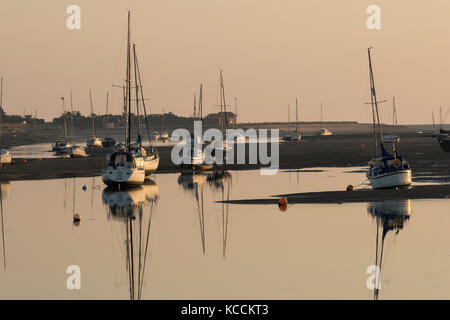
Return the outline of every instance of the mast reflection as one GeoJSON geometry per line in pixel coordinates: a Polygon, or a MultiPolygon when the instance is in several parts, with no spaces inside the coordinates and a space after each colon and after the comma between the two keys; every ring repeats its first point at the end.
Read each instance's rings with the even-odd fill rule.
{"type": "Polygon", "coordinates": [[[156,205],[159,194],[159,190],[157,185],[154,181],[146,180],[144,184],[137,187],[118,191],[110,188],[104,188],[102,195],[103,203],[108,206],[108,220],[119,226],[119,231],[124,232],[119,236],[125,239],[124,243],[125,259],[125,267],[128,276],[129,296],[129,300],[140,300],[142,297],[142,291],[145,284],[145,273],[149,254],[151,225],[154,205],[156,205]]]}
{"type": "MultiPolygon", "coordinates": [[[[229,200],[232,176],[228,171],[213,171],[215,172],[181,173],[178,179],[178,184],[182,186],[185,190],[193,192],[195,197],[198,215],[201,239],[202,251],[204,255],[206,252],[205,214],[204,197],[204,191],[205,185],[210,187],[213,191],[218,190],[221,192],[221,200],[229,200]]],[[[221,227],[222,231],[222,253],[224,259],[226,257],[227,237],[228,233],[229,211],[229,204],[224,204],[222,201],[221,205],[222,223],[221,227]]]]}
{"type": "Polygon", "coordinates": [[[391,238],[395,238],[404,227],[406,223],[409,219],[411,214],[411,200],[399,200],[368,203],[367,211],[376,221],[376,225],[377,229],[376,234],[376,250],[375,265],[379,267],[379,273],[376,272],[374,282],[375,286],[374,291],[374,300],[378,300],[380,295],[381,283],[381,277],[383,274],[383,256],[385,249],[385,241],[391,234],[391,238]]]}

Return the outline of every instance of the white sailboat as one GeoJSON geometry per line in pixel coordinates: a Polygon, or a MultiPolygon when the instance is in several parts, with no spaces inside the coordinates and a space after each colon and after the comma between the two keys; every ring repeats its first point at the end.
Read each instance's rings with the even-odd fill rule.
{"type": "Polygon", "coordinates": [[[52,145],[52,151],[59,155],[61,155],[65,156],[69,154],[69,152],[71,145],[68,140],[67,118],[67,114],[65,106],[65,102],[64,97],[61,97],[62,104],[63,110],[64,132],[64,138],[62,139],[58,139],[54,145],[52,145]]]}
{"type": "Polygon", "coordinates": [[[406,187],[412,184],[412,172],[410,167],[406,160],[402,156],[397,153],[395,139],[390,141],[393,145],[393,155],[389,154],[386,150],[383,143],[378,106],[378,102],[376,98],[376,93],[372,67],[371,54],[371,47],[368,50],[370,77],[371,95],[371,99],[373,122],[376,158],[369,162],[369,168],[366,174],[373,189],[406,187]]]}
{"type": "Polygon", "coordinates": [[[87,155],[84,147],[76,145],[75,142],[75,129],[73,119],[73,108],[72,91],[70,91],[71,114],[70,123],[71,132],[72,140],[72,146],[69,147],[69,154],[71,158],[82,158],[87,157],[87,155]]]}
{"type": "Polygon", "coordinates": [[[221,106],[219,119],[221,128],[222,136],[222,141],[216,141],[215,144],[215,148],[224,151],[230,150],[232,148],[231,144],[232,142],[227,140],[226,133],[226,132],[228,128],[228,120],[226,106],[226,101],[224,85],[222,70],[220,70],[220,108],[221,106]]]}
{"type": "Polygon", "coordinates": [[[89,89],[90,104],[91,110],[92,131],[92,133],[91,137],[89,137],[86,143],[86,148],[102,148],[102,141],[100,138],[96,137],[95,126],[94,116],[93,107],[92,96],[91,89],[89,89]]]}
{"type": "Polygon", "coordinates": [[[128,26],[127,49],[126,87],[124,100],[125,104],[124,108],[127,112],[126,129],[125,137],[126,145],[121,148],[117,148],[112,154],[107,156],[107,160],[109,157],[109,164],[102,177],[103,182],[107,185],[121,188],[121,186],[131,186],[142,185],[145,180],[145,176],[144,159],[141,157],[136,157],[136,153],[132,151],[131,144],[131,99],[131,63],[130,40],[130,12],[128,12],[128,26]]]}
{"type": "MultiPolygon", "coordinates": [[[[10,153],[7,149],[3,148],[1,149],[0,150],[0,165],[6,164],[10,164],[12,161],[12,157],[10,153]]],[[[1,138],[1,128],[3,117],[4,110],[3,109],[3,78],[1,78],[0,81],[1,81],[0,88],[0,136],[0,140],[1,138]]]]}
{"type": "Polygon", "coordinates": [[[321,127],[322,127],[319,131],[319,135],[324,136],[329,136],[333,134],[331,131],[326,128],[323,127],[323,105],[321,102],[321,118],[320,123],[321,121],[321,127]]]}
{"type": "Polygon", "coordinates": [[[287,134],[282,137],[283,141],[288,142],[297,142],[301,140],[301,136],[299,132],[298,112],[298,100],[296,97],[296,127],[295,131],[291,132],[292,133],[287,134]]]}

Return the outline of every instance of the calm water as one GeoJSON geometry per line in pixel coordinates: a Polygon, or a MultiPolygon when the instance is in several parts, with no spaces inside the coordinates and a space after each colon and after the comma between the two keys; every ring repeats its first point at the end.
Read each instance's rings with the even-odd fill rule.
{"type": "Polygon", "coordinates": [[[381,264],[380,289],[377,293],[380,299],[450,299],[450,239],[448,235],[450,224],[450,200],[428,200],[381,203],[293,205],[283,212],[273,205],[223,205],[214,201],[225,199],[260,198],[279,193],[345,189],[346,184],[357,185],[363,181],[363,174],[351,171],[358,168],[337,168],[316,172],[282,172],[273,176],[261,176],[258,171],[231,172],[218,177],[203,175],[191,177],[178,174],[162,174],[153,176],[153,182],[130,192],[114,192],[104,189],[100,177],[41,181],[12,182],[2,185],[2,245],[0,261],[0,299],[140,299],[373,299],[375,292],[368,289],[366,283],[371,274],[365,273],[369,265],[381,264]],[[77,264],[81,270],[81,290],[68,290],[66,268],[77,264]],[[73,224],[73,213],[79,213],[82,218],[79,227],[73,224]]]}

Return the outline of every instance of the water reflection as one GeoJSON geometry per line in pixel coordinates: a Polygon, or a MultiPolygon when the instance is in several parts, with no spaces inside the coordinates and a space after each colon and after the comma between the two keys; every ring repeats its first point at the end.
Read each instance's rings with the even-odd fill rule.
{"type": "Polygon", "coordinates": [[[378,301],[381,288],[381,278],[384,273],[383,268],[383,257],[385,250],[385,243],[389,237],[394,240],[403,228],[405,224],[409,219],[411,214],[411,204],[410,200],[398,200],[396,201],[388,201],[369,203],[366,211],[376,220],[376,248],[375,265],[379,267],[379,272],[375,272],[374,286],[375,284],[374,293],[374,299],[378,301]]]}
{"type": "MultiPolygon", "coordinates": [[[[188,192],[192,191],[195,197],[198,215],[201,239],[202,251],[204,255],[206,251],[205,214],[205,197],[204,189],[205,185],[209,187],[214,191],[220,190],[221,194],[221,199],[222,201],[230,199],[230,190],[232,183],[232,175],[227,171],[213,171],[215,172],[182,173],[178,178],[178,184],[182,186],[188,192]]],[[[221,227],[222,255],[225,259],[226,253],[228,232],[229,216],[229,203],[220,203],[221,209],[221,227]]]]}
{"type": "MultiPolygon", "coordinates": [[[[159,190],[157,185],[154,181],[148,180],[142,185],[131,189],[118,191],[110,188],[104,188],[102,195],[103,203],[108,206],[108,221],[115,225],[111,228],[114,240],[119,241],[119,246],[123,248],[118,251],[124,254],[120,259],[119,266],[125,261],[125,267],[127,274],[127,282],[129,289],[129,300],[138,300],[142,299],[142,294],[145,283],[145,277],[149,254],[151,224],[154,207],[159,197],[159,190]]],[[[120,286],[123,282],[119,280],[117,285],[120,286]]]]}

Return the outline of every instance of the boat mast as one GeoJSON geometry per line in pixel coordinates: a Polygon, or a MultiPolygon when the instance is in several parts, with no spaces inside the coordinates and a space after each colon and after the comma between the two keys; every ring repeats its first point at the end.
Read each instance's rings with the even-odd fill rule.
{"type": "Polygon", "coordinates": [[[95,138],[96,137],[95,128],[94,117],[93,106],[91,90],[90,88],[89,90],[90,103],[91,111],[92,128],[93,137],[95,138]]]}
{"type": "Polygon", "coordinates": [[[65,139],[65,143],[67,143],[67,135],[68,135],[67,131],[67,127],[66,112],[65,108],[64,97],[61,97],[63,109],[64,126],[65,139]]]}
{"type": "Polygon", "coordinates": [[[368,48],[369,70],[370,83],[371,89],[371,100],[373,119],[374,130],[375,142],[376,154],[378,158],[378,139],[380,142],[380,146],[382,143],[381,138],[382,136],[380,122],[378,107],[378,102],[376,97],[376,93],[373,73],[371,57],[371,51],[372,47],[368,48]],[[378,138],[376,128],[378,124],[378,138]]]}
{"type": "Polygon", "coordinates": [[[141,144],[141,128],[140,119],[139,100],[139,90],[138,81],[137,64],[136,55],[135,44],[133,44],[134,68],[135,79],[136,95],[136,106],[137,114],[138,134],[138,140],[141,144]]]}
{"type": "MultiPolygon", "coordinates": [[[[3,116],[4,112],[3,107],[3,77],[1,77],[0,82],[0,126],[3,122],[3,116]]],[[[1,140],[1,126],[0,128],[0,142],[1,140]]]]}
{"type": "Polygon", "coordinates": [[[223,106],[223,120],[225,121],[222,121],[222,133],[224,133],[224,129],[226,130],[228,127],[228,123],[226,107],[226,103],[224,86],[223,79],[222,70],[220,70],[220,79],[222,95],[222,102],[221,102],[223,106]],[[223,123],[224,122],[226,123],[223,123]]]}
{"type": "Polygon", "coordinates": [[[131,72],[130,39],[130,11],[128,11],[128,22],[127,43],[127,62],[126,81],[127,103],[128,120],[128,124],[127,145],[128,151],[130,151],[131,135],[131,72]]]}
{"type": "Polygon", "coordinates": [[[139,83],[140,92],[141,94],[141,98],[144,114],[146,124],[147,136],[149,141],[150,147],[152,144],[151,145],[150,127],[148,121],[148,119],[145,102],[143,91],[143,87],[142,84],[140,71],[137,54],[135,54],[135,62],[137,66],[137,71],[139,83]]]}
{"type": "Polygon", "coordinates": [[[298,114],[298,100],[296,97],[296,131],[297,135],[299,131],[298,114]]]}
{"type": "Polygon", "coordinates": [[[73,107],[72,94],[72,90],[70,90],[70,96],[71,114],[71,119],[70,117],[71,126],[72,144],[74,147],[75,143],[75,133],[73,117],[73,107]]]}
{"type": "Polygon", "coordinates": [[[194,110],[193,117],[195,121],[197,117],[196,112],[197,112],[196,107],[196,95],[194,92],[194,101],[193,108],[194,110]]]}
{"type": "Polygon", "coordinates": [[[201,120],[202,120],[202,83],[200,86],[199,100],[198,105],[198,119],[201,120]]]}
{"type": "Polygon", "coordinates": [[[235,129],[237,122],[237,97],[234,98],[235,102],[235,120],[233,124],[233,129],[235,129]]]}

